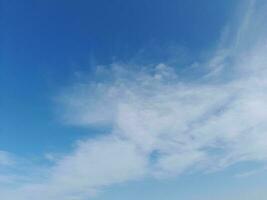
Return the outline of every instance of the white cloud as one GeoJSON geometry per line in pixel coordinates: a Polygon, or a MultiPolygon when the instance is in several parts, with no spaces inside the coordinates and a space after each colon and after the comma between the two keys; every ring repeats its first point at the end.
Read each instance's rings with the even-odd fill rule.
{"type": "Polygon", "coordinates": [[[166,177],[179,174],[191,170],[211,170],[222,169],[237,162],[248,161],[256,161],[266,165],[267,161],[267,56],[267,30],[259,26],[265,23],[266,1],[259,0],[250,4],[249,9],[244,21],[233,40],[233,45],[226,45],[220,44],[220,48],[213,58],[208,61],[209,74],[192,81],[181,81],[179,76],[173,68],[163,63],[157,64],[152,67],[141,66],[137,67],[124,63],[114,63],[110,66],[98,68],[96,76],[107,76],[106,80],[100,79],[76,85],[61,96],[61,101],[64,106],[63,118],[68,123],[85,126],[109,126],[111,130],[108,135],[98,138],[79,142],[72,153],[54,161],[54,166],[50,168],[42,181],[36,180],[26,184],[1,192],[6,200],[24,200],[28,199],[51,200],[85,200],[88,196],[93,195],[101,188],[113,184],[148,177],[166,177]],[[257,33],[252,30],[255,26],[259,28],[257,33]]]}
{"type": "Polygon", "coordinates": [[[78,143],[76,151],[60,160],[56,164],[53,168],[51,168],[47,175],[50,178],[45,178],[41,181],[39,180],[38,184],[34,183],[30,183],[26,184],[22,187],[17,188],[16,192],[14,192],[14,188],[11,192],[3,192],[1,195],[7,200],[19,199],[24,200],[28,199],[51,200],[55,200],[60,199],[69,200],[84,199],[95,194],[96,190],[100,187],[107,186],[111,184],[118,183],[129,180],[134,180],[138,179],[146,174],[146,168],[147,162],[144,156],[136,147],[136,146],[126,140],[119,139],[115,137],[111,136],[109,137],[105,137],[95,140],[83,141],[78,143]]]}
{"type": "Polygon", "coordinates": [[[10,153],[4,151],[0,151],[0,167],[2,166],[6,166],[11,165],[15,162],[13,158],[10,153]]]}

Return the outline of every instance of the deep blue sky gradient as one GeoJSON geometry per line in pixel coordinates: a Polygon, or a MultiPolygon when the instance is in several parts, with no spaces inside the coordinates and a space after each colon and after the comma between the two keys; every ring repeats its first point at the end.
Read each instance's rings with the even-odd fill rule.
{"type": "Polygon", "coordinates": [[[57,0],[38,1],[34,0],[1,0],[1,61],[0,65],[1,111],[0,149],[9,151],[18,154],[27,155],[38,154],[46,151],[63,150],[70,148],[73,139],[95,134],[94,130],[85,130],[81,128],[67,126],[59,122],[55,113],[53,99],[61,89],[71,83],[75,78],[74,74],[78,71],[88,73],[94,70],[95,64],[109,64],[114,60],[127,61],[136,57],[141,50],[147,50],[149,59],[155,59],[160,61],[164,51],[170,45],[177,45],[189,52],[191,58],[199,56],[203,51],[216,45],[222,29],[234,10],[237,1],[226,0],[222,1],[204,0],[200,1],[192,0],[172,0],[168,1],[158,0],[79,0],[75,1],[57,0]]]}

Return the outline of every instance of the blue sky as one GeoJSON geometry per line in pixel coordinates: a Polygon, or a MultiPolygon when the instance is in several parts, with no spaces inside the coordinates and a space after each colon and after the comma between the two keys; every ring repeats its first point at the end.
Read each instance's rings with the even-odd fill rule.
{"type": "Polygon", "coordinates": [[[135,199],[202,200],[236,200],[267,199],[267,194],[264,190],[267,185],[267,147],[266,74],[267,30],[264,25],[266,17],[267,4],[266,0],[231,1],[161,0],[89,0],[67,1],[1,0],[1,25],[0,83],[1,87],[0,116],[0,192],[6,200],[24,200],[28,199],[51,200],[89,200],[135,199]]]}
{"type": "Polygon", "coordinates": [[[30,154],[36,151],[41,152],[59,145],[61,142],[65,145],[72,142],[74,132],[88,132],[83,130],[63,126],[55,120],[53,99],[59,90],[75,81],[75,72],[88,73],[94,70],[95,65],[109,64],[114,60],[125,61],[136,59],[140,62],[151,62],[150,59],[160,62],[176,53],[169,48],[178,49],[182,54],[179,62],[188,63],[193,62],[191,56],[199,56],[208,52],[206,48],[215,46],[221,31],[235,4],[230,1],[220,2],[206,1],[199,3],[192,1],[131,1],[127,2],[117,1],[79,1],[75,2],[55,1],[45,1],[41,2],[29,1],[8,1],[2,0],[2,7],[2,45],[1,75],[4,110],[2,131],[9,134],[1,134],[2,148],[7,150],[16,151],[20,154],[30,154]],[[61,138],[64,131],[65,137],[61,138]]]}

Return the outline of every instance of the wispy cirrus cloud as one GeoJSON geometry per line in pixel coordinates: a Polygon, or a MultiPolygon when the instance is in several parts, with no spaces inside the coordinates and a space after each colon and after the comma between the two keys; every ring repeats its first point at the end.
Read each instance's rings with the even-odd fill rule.
{"type": "Polygon", "coordinates": [[[177,175],[191,170],[208,171],[223,169],[233,164],[246,161],[258,162],[265,166],[267,162],[267,83],[266,79],[267,71],[267,32],[264,26],[267,8],[266,0],[250,1],[242,19],[238,30],[229,33],[228,39],[224,40],[212,58],[203,64],[203,71],[209,71],[204,76],[200,76],[197,80],[185,80],[181,81],[179,71],[165,63],[159,63],[147,66],[137,66],[127,63],[114,63],[108,66],[98,66],[96,72],[95,79],[76,84],[71,88],[67,89],[60,98],[64,111],[62,115],[65,122],[81,126],[109,126],[109,133],[100,137],[78,142],[73,152],[53,161],[54,165],[48,169],[41,181],[38,177],[32,182],[22,183],[11,190],[1,192],[6,200],[24,200],[28,199],[51,200],[61,199],[66,200],[84,200],[102,188],[116,183],[153,177],[160,178],[177,175]]]}

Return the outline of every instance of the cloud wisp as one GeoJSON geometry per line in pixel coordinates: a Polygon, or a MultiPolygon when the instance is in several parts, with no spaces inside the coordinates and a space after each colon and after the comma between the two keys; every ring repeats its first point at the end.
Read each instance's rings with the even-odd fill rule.
{"type": "MultiPolygon", "coordinates": [[[[5,200],[24,200],[28,199],[51,200],[61,199],[66,200],[84,200],[95,193],[103,187],[122,182],[153,177],[159,178],[177,175],[191,170],[204,171],[223,169],[238,162],[250,161],[267,165],[267,159],[267,31],[263,25],[266,18],[267,2],[262,0],[251,2],[236,34],[232,34],[228,44],[221,44],[214,56],[203,67],[210,72],[196,80],[181,81],[179,75],[174,68],[164,63],[156,64],[152,67],[140,66],[136,67],[126,63],[114,63],[108,66],[101,66],[97,67],[95,80],[77,84],[66,92],[60,97],[64,110],[63,117],[66,122],[81,126],[101,126],[109,127],[109,133],[96,138],[78,142],[73,152],[54,161],[54,165],[47,170],[46,177],[41,181],[33,181],[29,183],[22,183],[11,190],[6,189],[2,193],[5,200]]],[[[0,153],[0,166],[2,161],[0,153]]]]}

